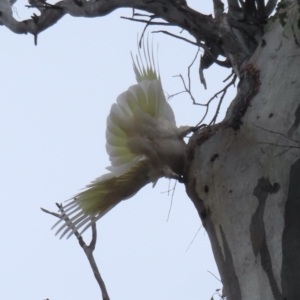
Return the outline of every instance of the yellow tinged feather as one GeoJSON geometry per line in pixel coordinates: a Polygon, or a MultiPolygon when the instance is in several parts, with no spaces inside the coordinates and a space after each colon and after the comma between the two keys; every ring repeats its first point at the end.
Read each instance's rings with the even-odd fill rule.
{"type": "Polygon", "coordinates": [[[138,161],[129,171],[118,177],[112,176],[101,177],[88,185],[86,190],[76,195],[72,201],[68,206],[75,204],[75,208],[79,207],[81,211],[77,216],[77,218],[87,215],[97,217],[97,215],[103,215],[112,207],[116,205],[121,201],[130,198],[144,186],[150,182],[149,173],[149,166],[146,160],[138,161]]]}

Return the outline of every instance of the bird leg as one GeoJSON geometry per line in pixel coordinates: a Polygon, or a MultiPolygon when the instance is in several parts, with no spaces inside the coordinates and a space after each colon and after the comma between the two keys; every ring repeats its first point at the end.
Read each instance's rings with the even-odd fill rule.
{"type": "Polygon", "coordinates": [[[188,126],[180,126],[178,129],[180,139],[181,138],[182,138],[186,137],[189,133],[194,132],[194,127],[188,126]]]}
{"type": "Polygon", "coordinates": [[[178,179],[177,179],[179,183],[185,183],[186,181],[182,175],[181,176],[180,175],[178,179]]]}
{"type": "Polygon", "coordinates": [[[189,133],[195,133],[197,130],[207,126],[206,124],[200,124],[202,125],[194,126],[181,126],[177,129],[179,129],[179,136],[182,138],[186,137],[189,133]]]}
{"type": "Polygon", "coordinates": [[[173,172],[171,168],[167,166],[164,166],[162,169],[164,176],[164,177],[172,179],[178,180],[178,182],[183,183],[184,181],[183,176],[181,175],[179,175],[174,172],[173,172]]]}
{"type": "Polygon", "coordinates": [[[191,132],[195,133],[196,131],[205,127],[207,127],[207,125],[206,124],[202,124],[200,125],[196,125],[198,126],[191,127],[191,129],[192,127],[191,132]]]}

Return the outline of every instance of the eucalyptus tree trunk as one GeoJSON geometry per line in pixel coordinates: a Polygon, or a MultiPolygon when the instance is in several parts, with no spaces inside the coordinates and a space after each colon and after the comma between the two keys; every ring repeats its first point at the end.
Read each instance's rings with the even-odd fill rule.
{"type": "MultiPolygon", "coordinates": [[[[212,0],[214,8],[214,15],[205,15],[190,8],[185,0],[112,0],[108,1],[62,0],[53,5],[41,0],[29,0],[30,5],[39,9],[41,15],[34,14],[31,19],[22,21],[14,20],[11,5],[14,1],[0,0],[0,23],[15,33],[20,34],[30,33],[34,35],[36,44],[38,34],[52,26],[67,14],[76,17],[102,17],[121,7],[129,7],[150,12],[148,16],[134,12],[130,20],[143,22],[147,25],[175,25],[190,33],[195,39],[194,45],[202,48],[205,52],[200,61],[200,81],[205,85],[203,70],[216,63],[222,67],[230,67],[239,79],[236,98],[232,101],[224,121],[218,124],[208,126],[196,132],[190,140],[187,149],[187,164],[184,175],[188,195],[193,201],[210,239],[212,248],[224,287],[227,300],[300,300],[300,292],[300,133],[299,129],[300,117],[300,7],[299,1],[282,1],[278,4],[275,16],[270,17],[278,1],[274,0],[227,0],[228,12],[224,10],[224,3],[220,0],[212,0]],[[220,61],[218,56],[224,56],[224,60],[220,61]],[[162,18],[165,22],[154,22],[162,18]]],[[[92,243],[89,251],[93,250],[96,243],[92,243]]]]}
{"type": "Polygon", "coordinates": [[[187,191],[197,210],[210,239],[212,248],[228,300],[300,300],[300,161],[299,150],[300,132],[299,128],[300,118],[300,60],[299,7],[296,3],[286,11],[284,24],[278,19],[270,25],[253,55],[243,67],[236,96],[227,112],[225,120],[221,123],[201,130],[191,138],[188,147],[188,166],[186,172],[187,181],[186,185],[187,191]]]}

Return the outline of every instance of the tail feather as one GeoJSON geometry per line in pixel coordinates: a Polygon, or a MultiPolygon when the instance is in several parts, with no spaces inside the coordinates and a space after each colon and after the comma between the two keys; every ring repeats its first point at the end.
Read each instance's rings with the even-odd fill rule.
{"type": "Polygon", "coordinates": [[[54,225],[52,229],[65,220],[65,223],[58,228],[56,235],[61,233],[60,238],[64,237],[66,234],[68,239],[75,231],[79,231],[83,232],[115,206],[123,200],[125,200],[131,197],[135,194],[144,186],[150,182],[149,173],[149,166],[147,160],[141,160],[134,165],[129,171],[118,177],[115,176],[111,173],[106,174],[97,179],[87,186],[87,189],[77,195],[67,204],[63,207],[63,213],[66,215],[54,225]]]}

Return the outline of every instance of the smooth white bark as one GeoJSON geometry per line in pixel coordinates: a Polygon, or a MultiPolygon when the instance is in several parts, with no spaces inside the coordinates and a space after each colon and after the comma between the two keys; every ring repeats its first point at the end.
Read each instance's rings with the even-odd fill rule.
{"type": "Polygon", "coordinates": [[[300,69],[300,33],[297,21],[299,16],[297,3],[287,11],[288,23],[283,27],[277,19],[264,35],[263,40],[248,63],[244,66],[244,75],[241,79],[236,97],[228,111],[226,119],[220,124],[204,129],[192,138],[188,153],[190,161],[187,190],[193,200],[211,240],[213,249],[228,300],[259,300],[300,299],[299,276],[296,271],[291,270],[291,260],[299,271],[299,252],[300,224],[294,211],[299,209],[300,189],[300,170],[299,131],[300,83],[299,79],[300,69]],[[292,275],[293,279],[287,279],[292,275]]]}

